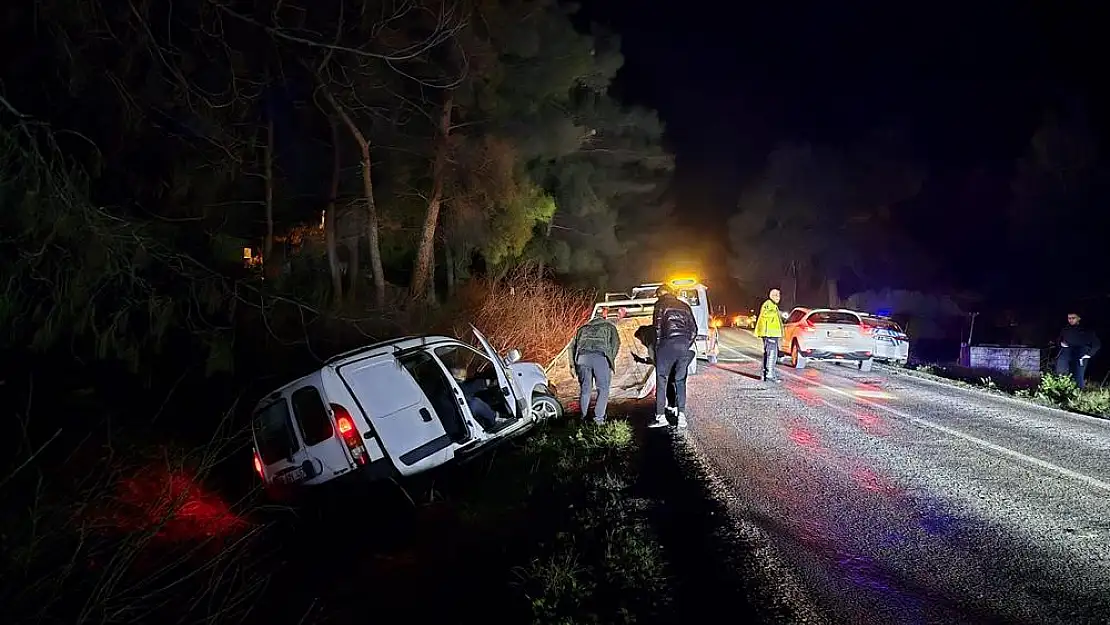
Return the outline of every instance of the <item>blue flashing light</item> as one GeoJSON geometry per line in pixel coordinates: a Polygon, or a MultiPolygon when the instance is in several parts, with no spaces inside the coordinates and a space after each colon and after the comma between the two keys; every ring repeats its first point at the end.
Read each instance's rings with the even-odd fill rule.
{"type": "Polygon", "coordinates": [[[883,317],[889,317],[892,312],[890,308],[881,308],[876,311],[876,316],[883,317]]]}

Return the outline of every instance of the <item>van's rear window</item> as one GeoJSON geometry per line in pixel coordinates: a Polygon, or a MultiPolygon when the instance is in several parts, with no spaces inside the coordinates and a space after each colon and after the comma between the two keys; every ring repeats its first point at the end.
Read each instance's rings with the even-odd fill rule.
{"type": "Polygon", "coordinates": [[[307,386],[296,390],[290,398],[294,408],[294,413],[300,424],[305,445],[311,447],[331,438],[333,434],[333,430],[331,422],[319,391],[313,386],[307,386]]]}
{"type": "Polygon", "coordinates": [[[850,313],[840,312],[815,312],[810,316],[809,321],[815,324],[855,325],[860,325],[860,320],[857,316],[850,313]]]}
{"type": "Polygon", "coordinates": [[[254,430],[256,442],[259,454],[263,463],[268,465],[280,460],[288,458],[299,450],[299,444],[293,431],[288,407],[285,399],[281,398],[259,409],[255,414],[254,430]]]}

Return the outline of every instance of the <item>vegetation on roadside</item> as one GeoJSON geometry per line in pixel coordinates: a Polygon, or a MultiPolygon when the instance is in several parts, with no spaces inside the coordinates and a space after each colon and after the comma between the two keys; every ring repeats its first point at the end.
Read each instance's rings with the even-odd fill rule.
{"type": "MultiPolygon", "coordinates": [[[[278,563],[288,558],[287,545],[276,537],[297,531],[289,518],[266,513],[269,506],[250,493],[254,477],[245,454],[246,432],[234,429],[234,412],[226,416],[211,442],[202,446],[166,445],[156,429],[113,426],[121,407],[92,385],[46,396],[5,383],[6,406],[25,406],[5,457],[10,459],[0,482],[4,557],[0,571],[0,600],[12,622],[180,622],[208,618],[221,622],[250,619],[258,602],[280,606],[287,597],[273,577],[286,574],[278,563]],[[102,423],[100,427],[57,429],[39,414],[67,411],[102,423]]],[[[514,590],[505,608],[514,617],[543,622],[631,622],[655,609],[665,596],[662,564],[650,533],[628,493],[632,439],[628,423],[616,422],[600,427],[554,424],[456,472],[455,486],[411,495],[417,514],[436,513],[434,535],[479,534],[495,541],[503,536],[518,535],[499,573],[514,590]]],[[[527,267],[490,282],[473,280],[462,297],[439,317],[418,317],[418,322],[461,330],[473,322],[499,347],[517,347],[538,363],[559,352],[588,308],[590,293],[556,286],[527,267]],[[506,293],[517,304],[546,317],[504,314],[506,293]]],[[[357,555],[369,561],[390,557],[390,547],[375,543],[357,555]]],[[[170,396],[150,420],[180,418],[170,396]]],[[[423,567],[440,566],[435,560],[426,560],[423,567]]],[[[289,605],[290,610],[307,610],[309,606],[289,605]]],[[[51,389],[56,380],[39,383],[51,389]]]]}
{"type": "Polygon", "coordinates": [[[1036,400],[1041,403],[1062,409],[1089,415],[1110,418],[1110,388],[1094,385],[1087,385],[1081,390],[1071,376],[1047,373],[1042,376],[1039,386],[1033,391],[1018,391],[1018,396],[1036,400]]]}
{"type": "MultiPolygon", "coordinates": [[[[446,579],[484,578],[494,587],[511,588],[481,610],[485,616],[544,623],[635,623],[661,609],[668,596],[664,567],[655,538],[629,490],[633,480],[631,428],[627,422],[617,421],[600,426],[556,422],[475,462],[446,471],[428,485],[405,484],[413,510],[396,510],[372,497],[373,517],[416,515],[421,531],[404,539],[365,525],[367,540],[354,542],[342,555],[341,571],[360,560],[359,600],[343,600],[351,590],[349,580],[328,576],[299,579],[297,570],[328,570],[326,552],[293,555],[282,533],[332,535],[291,526],[254,495],[229,505],[228,493],[215,491],[213,479],[223,461],[243,462],[229,445],[243,440],[224,431],[219,441],[198,450],[142,445],[104,435],[76,447],[65,459],[50,446],[16,450],[0,486],[0,503],[4,505],[0,597],[8,622],[243,622],[263,604],[279,612],[305,614],[307,624],[317,620],[316,599],[335,611],[355,611],[364,599],[384,600],[389,587],[401,593],[410,575],[389,562],[417,550],[423,554],[415,571],[437,570],[446,579]],[[315,598],[299,603],[289,595],[288,579],[315,598]],[[107,466],[100,456],[106,452],[113,458],[107,466]],[[367,581],[381,576],[381,585],[367,581]]],[[[317,521],[329,529],[348,523],[353,510],[345,504],[337,515],[317,521]]]]}
{"type": "MultiPolygon", "coordinates": [[[[247,500],[231,503],[228,497],[210,488],[214,471],[244,440],[223,428],[211,444],[198,448],[157,443],[110,426],[109,419],[75,436],[63,427],[44,438],[33,420],[46,421],[39,412],[58,405],[29,391],[22,404],[30,408],[18,419],[25,436],[5,438],[0,484],[0,602],[8,623],[186,622],[208,617],[217,622],[235,622],[246,617],[269,579],[268,561],[254,549],[268,528],[249,519],[247,500]]],[[[92,420],[110,413],[110,408],[100,407],[103,412],[82,415],[92,420]]]]}
{"type": "Polygon", "coordinates": [[[1089,415],[1110,418],[1110,388],[1089,383],[1081,391],[1071,376],[1044,373],[1037,377],[1002,373],[995,371],[977,370],[951,365],[925,364],[914,364],[906,370],[917,374],[943,379],[948,382],[971,388],[1013,396],[1047,406],[1089,415]]]}
{"type": "MultiPolygon", "coordinates": [[[[643,515],[644,509],[628,494],[634,477],[631,467],[633,438],[630,425],[623,421],[611,421],[603,425],[573,425],[567,430],[547,430],[530,438],[519,461],[534,461],[544,474],[539,482],[551,482],[555,488],[546,493],[536,493],[534,476],[518,486],[532,490],[535,497],[529,505],[537,508],[531,518],[547,518],[555,531],[539,544],[529,561],[514,569],[515,586],[529,602],[533,623],[633,623],[657,613],[667,602],[667,581],[658,542],[643,515]]],[[[521,475],[510,470],[501,475],[521,475]]]]}

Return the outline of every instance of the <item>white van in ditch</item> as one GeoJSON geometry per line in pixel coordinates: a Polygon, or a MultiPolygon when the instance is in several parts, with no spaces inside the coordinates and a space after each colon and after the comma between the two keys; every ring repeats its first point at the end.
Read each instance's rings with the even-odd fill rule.
{"type": "Polygon", "coordinates": [[[279,495],[303,486],[317,486],[351,474],[370,480],[419,474],[457,459],[465,459],[501,440],[526,431],[540,420],[562,416],[562,409],[542,367],[534,363],[520,361],[520,351],[513,349],[502,359],[477,329],[471,327],[482,349],[442,336],[410,337],[374,344],[333,357],[318,370],[266,395],[253,412],[254,467],[271,495],[279,495]]]}

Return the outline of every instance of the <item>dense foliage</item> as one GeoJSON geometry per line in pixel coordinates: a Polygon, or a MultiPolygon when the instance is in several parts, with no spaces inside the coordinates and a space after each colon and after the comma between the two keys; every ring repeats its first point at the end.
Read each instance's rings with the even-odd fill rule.
{"type": "Polygon", "coordinates": [[[44,0],[32,11],[6,9],[4,35],[21,52],[2,61],[3,109],[4,292],[0,314],[15,343],[53,344],[71,334],[94,342],[100,353],[134,357],[163,343],[162,332],[187,326],[217,352],[215,338],[247,310],[266,312],[276,296],[308,309],[395,310],[408,302],[439,298],[475,275],[502,276],[524,263],[583,286],[600,286],[640,251],[667,214],[664,193],[674,161],[661,147],[662,126],[654,112],[622,106],[607,91],[622,62],[617,37],[577,31],[570,11],[553,0],[389,0],[325,3],[254,0],[189,0],[171,3],[44,0]]]}

